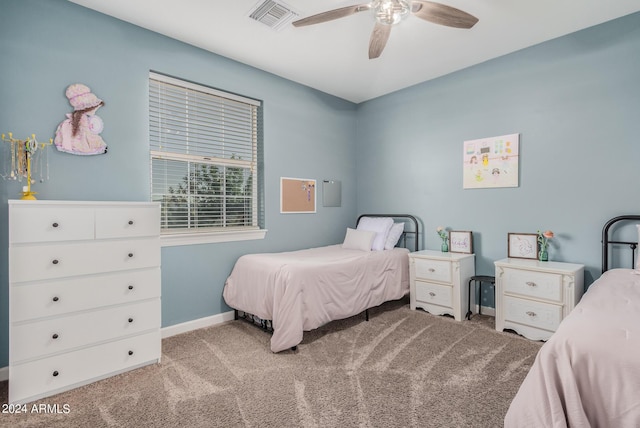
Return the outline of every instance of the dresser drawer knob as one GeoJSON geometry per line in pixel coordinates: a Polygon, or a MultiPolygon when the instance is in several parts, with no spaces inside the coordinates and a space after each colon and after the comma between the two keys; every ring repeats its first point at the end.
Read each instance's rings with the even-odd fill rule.
{"type": "Polygon", "coordinates": [[[52,225],[53,228],[56,228],[60,225],[56,222],[54,222],[52,225]]]}
{"type": "Polygon", "coordinates": [[[531,317],[535,317],[537,314],[535,312],[531,311],[527,311],[526,314],[531,317]]]}
{"type": "Polygon", "coordinates": [[[57,333],[55,334],[53,334],[52,338],[55,339],[57,339],[59,336],[57,333]]]}
{"type": "Polygon", "coordinates": [[[128,253],[128,257],[131,258],[133,258],[134,254],[132,253],[128,253]]]}
{"type": "Polygon", "coordinates": [[[437,295],[433,292],[429,292],[429,294],[431,297],[435,297],[437,295]]]}
{"type": "Polygon", "coordinates": [[[135,353],[131,350],[129,350],[128,353],[129,356],[133,355],[135,353]]]}
{"type": "Polygon", "coordinates": [[[134,221],[133,220],[129,220],[128,223],[129,225],[133,225],[134,223],[134,221]]]}
{"type": "Polygon", "coordinates": [[[56,377],[60,374],[59,373],[57,370],[55,371],[51,374],[55,377],[56,377]]]}
{"type": "Polygon", "coordinates": [[[59,297],[55,296],[52,298],[53,303],[54,302],[58,302],[59,301],[59,297]]]}
{"type": "Polygon", "coordinates": [[[58,259],[54,259],[52,262],[52,264],[56,265],[59,264],[59,260],[58,259]]]}
{"type": "Polygon", "coordinates": [[[134,286],[133,285],[129,285],[128,288],[128,290],[133,290],[134,288],[134,286]]]}
{"type": "Polygon", "coordinates": [[[128,321],[130,323],[132,323],[134,321],[133,318],[129,318],[128,321]]]}
{"type": "Polygon", "coordinates": [[[435,271],[435,269],[434,268],[430,268],[427,270],[431,273],[434,273],[435,271]]]}
{"type": "Polygon", "coordinates": [[[527,284],[526,285],[530,287],[535,287],[538,285],[535,282],[529,281],[525,283],[527,284]]]}

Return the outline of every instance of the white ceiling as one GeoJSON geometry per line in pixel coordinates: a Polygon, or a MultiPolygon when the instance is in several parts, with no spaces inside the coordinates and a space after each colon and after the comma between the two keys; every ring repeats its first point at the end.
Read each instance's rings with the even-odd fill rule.
{"type": "MultiPolygon", "coordinates": [[[[134,24],[356,103],[364,101],[492,59],[541,42],[635,12],[640,11],[640,0],[438,0],[442,3],[464,10],[480,19],[470,31],[435,25],[411,15],[393,28],[388,43],[380,58],[368,60],[368,43],[375,20],[370,12],[363,12],[333,21],[296,29],[290,24],[278,31],[249,18],[249,13],[260,0],[69,0],[76,3],[134,24]]],[[[277,0],[299,13],[300,18],[336,8],[367,2],[336,0],[277,0]]]]}

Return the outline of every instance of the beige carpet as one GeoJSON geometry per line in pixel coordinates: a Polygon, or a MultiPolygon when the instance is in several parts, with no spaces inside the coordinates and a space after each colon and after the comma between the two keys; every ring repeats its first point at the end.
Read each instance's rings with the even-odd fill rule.
{"type": "MultiPolygon", "coordinates": [[[[499,427],[510,403],[541,345],[510,333],[499,333],[492,329],[492,318],[475,316],[472,321],[457,322],[450,318],[434,316],[422,311],[411,311],[406,303],[391,302],[371,311],[370,322],[359,316],[331,323],[307,334],[298,350],[274,354],[269,351],[269,335],[245,322],[236,321],[164,339],[162,362],[42,400],[36,403],[69,405],[69,414],[0,415],[0,426],[27,427],[462,427],[499,427]]],[[[7,403],[7,381],[0,384],[0,402],[7,403]]]]}

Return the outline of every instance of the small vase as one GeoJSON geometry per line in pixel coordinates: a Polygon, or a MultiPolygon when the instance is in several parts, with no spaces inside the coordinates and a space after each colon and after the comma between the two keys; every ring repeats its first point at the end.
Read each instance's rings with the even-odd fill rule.
{"type": "Polygon", "coordinates": [[[441,251],[443,252],[447,252],[449,251],[449,247],[447,241],[445,240],[444,239],[441,245],[441,251]]]}
{"type": "Polygon", "coordinates": [[[544,262],[548,261],[548,253],[546,249],[541,249],[539,252],[538,257],[539,261],[544,261],[544,262]]]}

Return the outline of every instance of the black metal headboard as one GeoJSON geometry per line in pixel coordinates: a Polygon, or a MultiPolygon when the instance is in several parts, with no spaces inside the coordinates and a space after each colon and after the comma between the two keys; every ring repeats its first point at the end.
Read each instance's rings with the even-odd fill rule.
{"type": "Polygon", "coordinates": [[[405,230],[402,235],[405,243],[405,248],[407,243],[407,235],[412,235],[414,238],[414,251],[419,251],[419,224],[417,220],[414,216],[406,214],[363,214],[358,217],[356,225],[359,223],[361,218],[366,217],[390,217],[396,219],[401,219],[403,222],[413,224],[413,230],[405,230]]]}
{"type": "Polygon", "coordinates": [[[623,215],[610,219],[604,226],[602,232],[602,274],[609,269],[609,253],[610,245],[615,244],[629,245],[632,255],[632,260],[631,267],[635,267],[635,253],[638,245],[638,241],[614,241],[610,239],[610,228],[616,223],[623,221],[640,221],[640,215],[623,215]]]}

